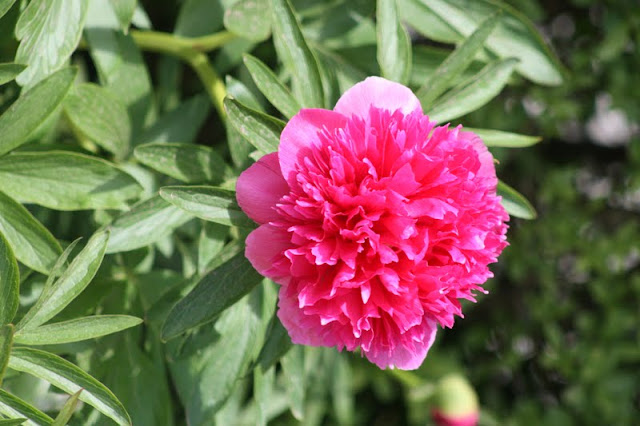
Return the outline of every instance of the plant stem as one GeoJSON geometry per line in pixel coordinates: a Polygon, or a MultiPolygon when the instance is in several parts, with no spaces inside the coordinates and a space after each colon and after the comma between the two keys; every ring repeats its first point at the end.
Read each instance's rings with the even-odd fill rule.
{"type": "Polygon", "coordinates": [[[144,49],[158,52],[171,53],[178,55],[180,50],[193,50],[197,52],[208,52],[219,48],[237,37],[233,34],[227,31],[223,31],[205,36],[192,38],[187,38],[172,34],[153,31],[131,30],[130,34],[139,46],[144,49]]]}
{"type": "Polygon", "coordinates": [[[225,116],[223,101],[226,95],[226,88],[220,77],[211,65],[205,52],[213,50],[222,46],[237,36],[225,31],[197,38],[186,38],[162,32],[132,30],[130,34],[138,46],[143,50],[169,54],[180,58],[192,67],[202,82],[214,105],[221,117],[225,116]]]}

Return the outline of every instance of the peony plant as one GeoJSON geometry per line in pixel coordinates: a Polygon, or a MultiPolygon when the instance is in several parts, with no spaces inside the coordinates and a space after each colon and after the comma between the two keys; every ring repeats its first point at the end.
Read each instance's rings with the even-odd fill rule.
{"type": "MultiPolygon", "coordinates": [[[[507,220],[535,217],[535,210],[520,193],[498,180],[492,148],[522,148],[538,142],[538,137],[459,125],[513,83],[560,84],[563,70],[530,21],[505,3],[490,1],[397,0],[318,2],[279,0],[184,0],[167,13],[166,5],[132,0],[0,0],[0,424],[59,425],[68,424],[181,425],[372,423],[369,407],[355,407],[361,389],[372,389],[379,400],[403,387],[404,406],[429,406],[438,394],[461,394],[434,383],[465,366],[451,366],[428,373],[438,327],[452,327],[466,301],[487,290],[492,265],[506,246],[507,220]]],[[[440,423],[461,413],[439,400],[433,418],[440,423]]],[[[475,398],[463,414],[467,425],[480,419],[475,398]]],[[[415,423],[423,424],[432,416],[427,409],[415,423]]]]}

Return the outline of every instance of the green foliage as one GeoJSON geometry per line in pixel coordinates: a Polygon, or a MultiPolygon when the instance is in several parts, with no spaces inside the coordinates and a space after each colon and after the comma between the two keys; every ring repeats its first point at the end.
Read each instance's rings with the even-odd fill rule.
{"type": "MultiPolygon", "coordinates": [[[[595,94],[602,82],[617,106],[637,118],[640,108],[627,94],[638,90],[632,77],[640,65],[627,50],[638,44],[638,14],[630,7],[605,2],[598,39],[585,12],[575,27],[589,48],[554,39],[570,70],[565,70],[534,26],[545,20],[543,8],[535,1],[408,0],[354,1],[263,0],[196,0],[156,2],[128,0],[0,1],[0,379],[0,423],[160,425],[263,424],[375,424],[426,424],[438,380],[448,373],[464,374],[478,391],[483,424],[631,424],[637,416],[637,303],[640,286],[633,250],[640,236],[633,214],[619,205],[640,182],[637,140],[610,167],[625,170],[615,193],[605,200],[578,194],[573,175],[587,171],[579,162],[599,155],[557,155],[556,144],[526,133],[558,136],[567,120],[585,121],[593,110],[572,93],[595,94]],[[473,308],[465,306],[468,319],[442,334],[423,367],[415,372],[381,371],[355,356],[329,349],[294,346],[276,314],[278,286],[258,275],[244,256],[244,238],[257,225],[240,210],[233,191],[238,174],[263,155],[277,151],[282,128],[302,108],[331,108],[344,91],[371,74],[403,82],[418,94],[425,111],[437,122],[459,121],[481,138],[499,160],[498,174],[530,199],[501,181],[498,190],[511,216],[510,245],[488,285],[491,295],[473,308]],[[529,116],[520,102],[542,102],[545,114],[529,116]]],[[[590,1],[575,2],[567,12],[601,10],[590,1]]]]}

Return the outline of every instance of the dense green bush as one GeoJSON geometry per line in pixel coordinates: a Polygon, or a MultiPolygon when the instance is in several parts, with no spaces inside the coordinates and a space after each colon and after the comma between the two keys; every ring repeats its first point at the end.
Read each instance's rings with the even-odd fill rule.
{"type": "Polygon", "coordinates": [[[428,424],[439,379],[454,373],[466,377],[478,393],[482,425],[513,424],[633,424],[640,416],[640,337],[638,329],[640,298],[640,143],[639,130],[640,8],[632,1],[573,1],[511,0],[508,5],[491,0],[291,1],[178,0],[161,2],[126,0],[0,0],[0,295],[0,418],[26,418],[29,424],[112,424],[157,425],[306,424],[428,424]],[[499,161],[498,176],[526,195],[538,211],[538,218],[530,204],[512,188],[500,187],[512,217],[508,246],[477,304],[465,303],[466,318],[440,333],[423,366],[417,371],[380,370],[355,354],[292,345],[275,314],[277,286],[256,274],[242,254],[244,239],[253,226],[234,201],[235,178],[258,157],[277,148],[279,131],[300,106],[331,108],[344,91],[371,74],[407,83],[418,95],[426,112],[439,122],[459,122],[478,131],[499,161]]]}

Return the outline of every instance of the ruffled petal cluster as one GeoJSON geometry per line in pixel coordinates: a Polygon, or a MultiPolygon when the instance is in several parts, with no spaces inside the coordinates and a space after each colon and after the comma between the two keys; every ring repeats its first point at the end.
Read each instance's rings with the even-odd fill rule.
{"type": "Polygon", "coordinates": [[[246,256],[260,273],[280,284],[278,315],[295,343],[360,351],[381,368],[415,369],[420,366],[434,340],[438,325],[452,327],[455,315],[462,316],[459,299],[475,300],[473,293],[492,275],[487,265],[495,261],[506,244],[507,215],[496,193],[497,180],[492,156],[477,135],[458,128],[438,127],[423,114],[419,101],[407,87],[373,76],[347,90],[333,110],[303,109],[290,120],[282,133],[279,151],[265,156],[239,176],[236,195],[241,208],[260,225],[246,240],[246,256]]]}

